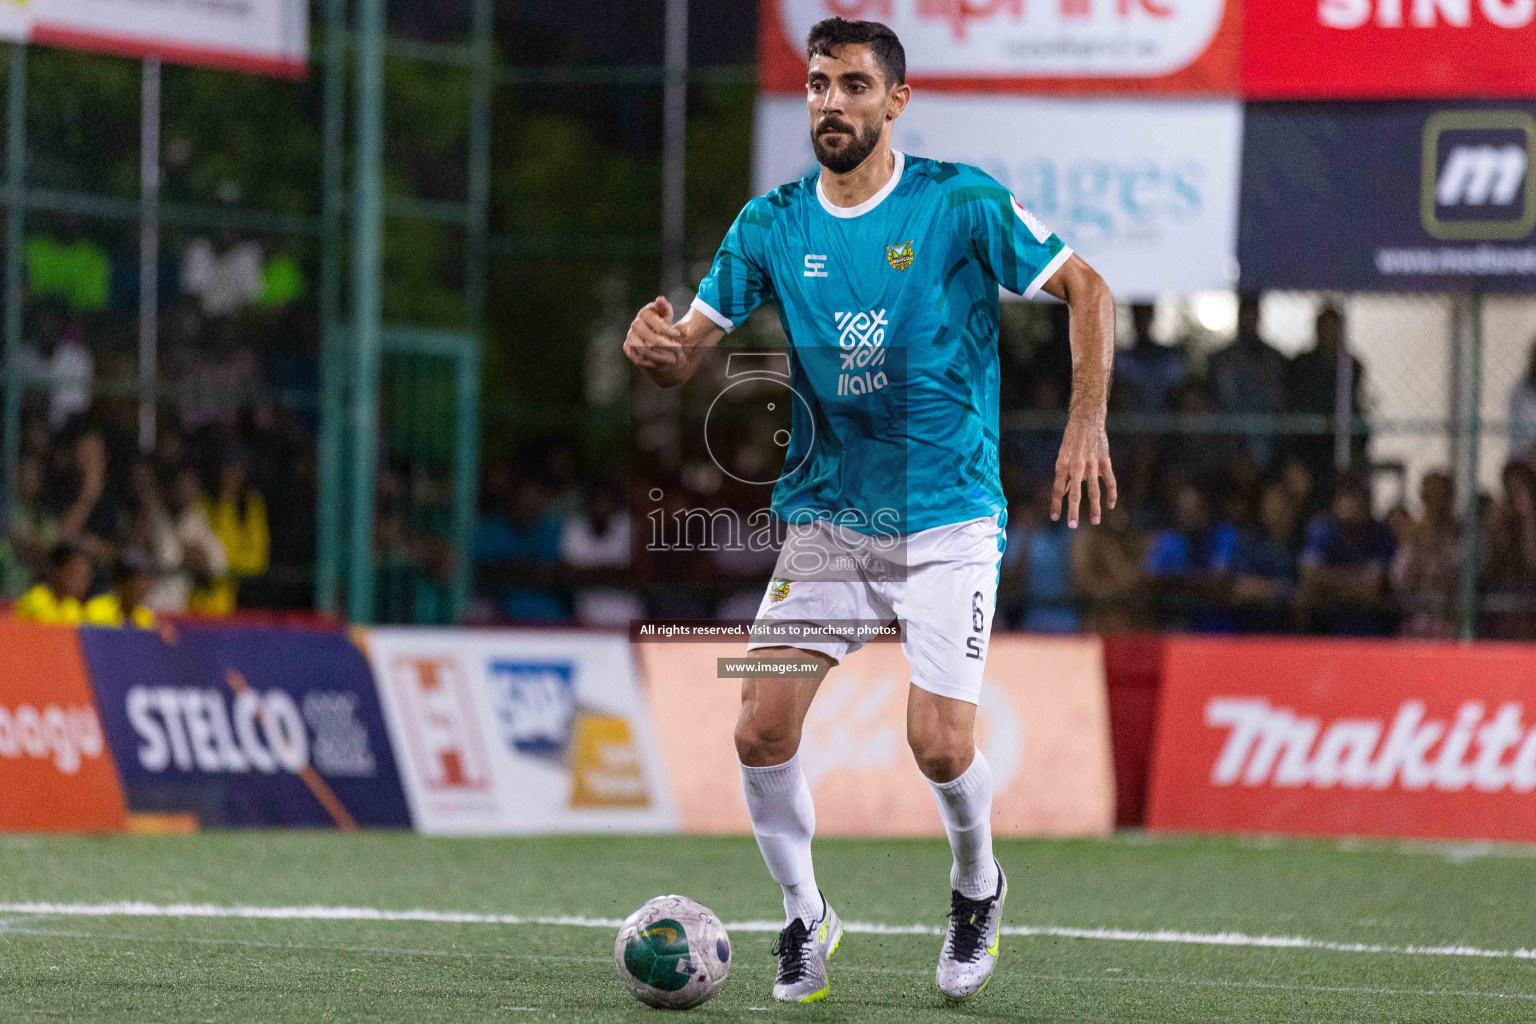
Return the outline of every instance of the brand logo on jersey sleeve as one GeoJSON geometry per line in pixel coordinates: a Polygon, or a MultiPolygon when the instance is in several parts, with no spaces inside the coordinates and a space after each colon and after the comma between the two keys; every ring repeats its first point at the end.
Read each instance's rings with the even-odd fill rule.
{"type": "Polygon", "coordinates": [[[906,271],[911,267],[915,259],[914,242],[910,240],[905,242],[886,246],[886,257],[890,266],[897,271],[906,271]]]}
{"type": "Polygon", "coordinates": [[[837,389],[837,395],[859,395],[882,389],[887,385],[888,379],[881,367],[885,361],[886,309],[875,312],[837,312],[834,319],[838,329],[841,369],[837,389]]]}

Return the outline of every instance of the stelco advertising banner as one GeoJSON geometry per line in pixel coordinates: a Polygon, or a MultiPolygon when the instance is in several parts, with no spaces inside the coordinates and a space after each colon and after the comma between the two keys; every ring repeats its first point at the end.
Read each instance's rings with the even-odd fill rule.
{"type": "Polygon", "coordinates": [[[75,629],[6,622],[0,627],[0,714],[0,832],[33,832],[119,830],[126,826],[124,796],[92,694],[75,629]]]}
{"type": "Polygon", "coordinates": [[[633,657],[626,637],[560,631],[536,632],[377,628],[358,636],[373,666],[417,830],[439,834],[671,830],[676,824],[646,710],[637,689],[633,657]]]}
{"type": "Polygon", "coordinates": [[[1252,98],[1301,99],[1496,97],[1536,96],[1536,4],[1529,0],[1250,0],[1244,6],[1241,78],[1244,93],[1252,98]]]}
{"type": "MultiPolygon", "coordinates": [[[[1102,835],[1113,828],[1115,799],[1101,641],[1093,638],[1051,639],[998,635],[991,640],[978,718],[978,744],[991,762],[996,793],[992,822],[997,835],[1102,835]]],[[[805,723],[799,755],[815,798],[818,835],[942,836],[944,831],[928,787],[906,743],[906,710],[910,670],[898,643],[875,643],[850,656],[822,683],[805,723]]],[[[740,680],[717,678],[717,659],[742,655],[742,645],[674,641],[639,644],[652,711],[684,833],[746,834],[750,832],[733,736],[740,705],[740,680]]]]}
{"type": "Polygon", "coordinates": [[[203,825],[410,826],[410,819],[368,663],[344,635],[333,632],[180,626],[168,641],[157,632],[84,627],[78,631],[105,727],[133,812],[192,812],[203,825]]]}
{"type": "MultiPolygon", "coordinates": [[[[1163,293],[1229,289],[1236,283],[1236,229],[1242,113],[1240,103],[1224,101],[1141,101],[918,94],[894,127],[894,146],[905,153],[977,165],[1011,189],[1020,202],[1101,272],[1119,299],[1151,298],[1163,293]]],[[[754,188],[760,193],[816,172],[808,111],[802,99],[768,96],[758,100],[754,188]]]]}
{"type": "Polygon", "coordinates": [[[1099,91],[1234,94],[1237,87],[1240,16],[1238,0],[765,0],[760,4],[759,67],[764,92],[804,92],[807,72],[806,39],[818,21],[834,16],[885,23],[900,37],[908,59],[908,80],[918,87],[970,91],[1099,91]]]}
{"type": "Polygon", "coordinates": [[[210,66],[246,72],[296,78],[304,77],[307,66],[308,40],[308,0],[239,0],[235,2],[209,2],[205,0],[3,0],[0,4],[0,38],[139,58],[154,56],[173,63],[210,66]]]}
{"type": "Polygon", "coordinates": [[[1249,104],[1245,117],[1239,250],[1243,289],[1460,290],[1528,291],[1536,287],[1536,103],[1467,103],[1249,104]]]}
{"type": "Polygon", "coordinates": [[[1182,830],[1532,841],[1536,831],[1536,649],[1513,645],[1464,646],[1402,642],[1172,639],[1168,648],[1148,815],[1149,827],[1182,830]]]}

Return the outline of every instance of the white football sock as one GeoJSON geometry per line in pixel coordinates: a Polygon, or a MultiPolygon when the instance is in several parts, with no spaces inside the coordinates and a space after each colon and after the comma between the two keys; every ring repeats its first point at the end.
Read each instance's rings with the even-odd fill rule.
{"type": "Polygon", "coordinates": [[[951,873],[951,888],[972,899],[990,897],[995,893],[998,882],[998,870],[993,853],[990,821],[993,793],[993,781],[990,765],[978,748],[972,763],[964,773],[948,783],[930,783],[952,850],[954,860],[951,873]]]}
{"type": "Polygon", "coordinates": [[[823,912],[823,903],[814,876],[811,853],[811,842],[815,828],[815,815],[812,795],[797,756],[782,764],[766,767],[741,766],[742,784],[756,839],[770,874],[782,887],[786,921],[799,916],[809,926],[818,922],[823,912]]]}

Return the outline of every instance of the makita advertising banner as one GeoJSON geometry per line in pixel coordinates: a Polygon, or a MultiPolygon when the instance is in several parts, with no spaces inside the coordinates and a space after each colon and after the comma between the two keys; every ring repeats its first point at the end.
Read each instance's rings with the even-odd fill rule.
{"type": "Polygon", "coordinates": [[[1489,644],[1475,646],[1389,641],[1170,639],[1161,701],[1148,814],[1148,827],[1180,830],[1536,841],[1536,647],[1489,644]]]}
{"type": "Polygon", "coordinates": [[[1245,94],[1253,98],[1332,99],[1361,98],[1536,97],[1536,4],[1528,0],[1250,0],[1244,5],[1241,77],[1245,94]]]}
{"type": "Polygon", "coordinates": [[[306,73],[308,50],[308,0],[239,0],[235,2],[210,2],[206,0],[8,0],[0,3],[0,38],[138,58],[155,56],[172,63],[208,66],[253,73],[298,78],[306,73]]]}
{"type": "Polygon", "coordinates": [[[814,23],[834,16],[885,23],[900,36],[908,58],[908,79],[918,88],[970,91],[1027,91],[1234,94],[1237,87],[1240,16],[1238,0],[765,0],[760,4],[759,63],[763,91],[803,93],[807,75],[806,38],[814,23]]]}
{"type": "Polygon", "coordinates": [[[123,829],[126,821],[123,793],[90,687],[75,630],[65,627],[0,621],[0,761],[0,832],[56,832],[123,829]]]}
{"type": "Polygon", "coordinates": [[[171,632],[172,643],[156,632],[84,628],[78,630],[111,749],[127,792],[130,811],[193,813],[203,825],[406,826],[411,825],[394,757],[367,662],[346,636],[333,632],[184,626],[171,632]]]}
{"type": "MultiPolygon", "coordinates": [[[[894,146],[905,153],[978,165],[1013,191],[1020,202],[1092,264],[1121,299],[1151,298],[1163,293],[1229,289],[1235,284],[1238,169],[1242,116],[1240,103],[1224,101],[1150,101],[926,94],[916,96],[894,128],[894,146]]],[[[754,188],[760,193],[817,171],[805,102],[789,97],[763,97],[758,100],[754,188]]]]}
{"type": "Polygon", "coordinates": [[[595,831],[644,832],[672,830],[675,819],[646,709],[637,688],[633,656],[626,637],[571,631],[541,631],[378,628],[359,635],[375,671],[416,829],[433,835],[595,831]]]}
{"type": "Polygon", "coordinates": [[[1536,103],[1454,102],[1448,103],[1248,104],[1244,125],[1238,250],[1243,289],[1462,290],[1528,291],[1536,287],[1536,103]]]}

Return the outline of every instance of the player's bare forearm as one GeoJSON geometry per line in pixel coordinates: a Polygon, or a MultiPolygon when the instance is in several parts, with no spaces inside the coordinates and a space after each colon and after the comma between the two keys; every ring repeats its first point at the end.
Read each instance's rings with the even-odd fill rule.
{"type": "Polygon", "coordinates": [[[1064,502],[1070,528],[1077,527],[1082,490],[1086,487],[1092,524],[1100,524],[1102,514],[1100,480],[1109,509],[1117,502],[1117,487],[1110,461],[1105,423],[1114,352],[1114,306],[1112,294],[1102,278],[1075,253],[1043,287],[1046,292],[1068,303],[1070,314],[1070,344],[1072,356],[1072,393],[1068,423],[1057,465],[1051,518],[1058,519],[1064,502]]]}
{"type": "Polygon", "coordinates": [[[625,355],[660,387],[669,388],[684,384],[693,376],[704,357],[724,336],[725,331],[707,318],[690,311],[676,324],[672,323],[672,307],[665,298],[659,297],[640,311],[630,328],[624,344],[625,355]]]}

